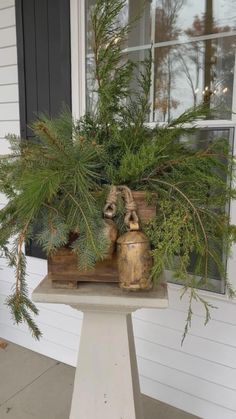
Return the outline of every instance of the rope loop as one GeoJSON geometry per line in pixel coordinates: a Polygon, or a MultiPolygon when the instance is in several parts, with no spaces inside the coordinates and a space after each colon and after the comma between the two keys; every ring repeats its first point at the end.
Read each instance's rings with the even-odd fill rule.
{"type": "Polygon", "coordinates": [[[116,210],[117,194],[118,194],[117,187],[113,185],[112,185],[110,189],[109,193],[107,197],[105,206],[103,212],[105,217],[110,219],[114,218],[116,214],[116,210]]]}
{"type": "Polygon", "coordinates": [[[139,218],[137,214],[137,207],[136,203],[133,198],[131,190],[126,185],[122,185],[116,186],[112,185],[109,192],[104,209],[103,213],[106,218],[112,218],[116,215],[116,211],[117,207],[116,206],[118,193],[119,194],[120,192],[125,204],[125,216],[124,221],[128,229],[135,230],[139,230],[139,218]]]}

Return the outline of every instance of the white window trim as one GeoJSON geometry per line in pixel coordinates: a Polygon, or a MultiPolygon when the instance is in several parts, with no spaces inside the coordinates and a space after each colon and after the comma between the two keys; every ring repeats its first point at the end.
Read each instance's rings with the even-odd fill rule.
{"type": "Polygon", "coordinates": [[[72,111],[74,118],[78,119],[85,114],[86,106],[86,76],[85,72],[86,64],[85,44],[86,40],[85,5],[85,0],[70,0],[70,14],[71,36],[71,79],[72,111]]]}
{"type": "MultiPolygon", "coordinates": [[[[166,41],[155,43],[153,40],[152,44],[146,44],[138,46],[129,47],[125,49],[124,48],[124,52],[130,52],[149,49],[152,47],[154,48],[169,47],[177,45],[183,45],[191,43],[202,42],[211,39],[213,40],[226,37],[231,37],[236,35],[236,31],[231,31],[227,32],[223,32],[206,35],[197,36],[193,37],[190,39],[185,39],[166,41]]],[[[155,39],[152,35],[152,40],[155,39]]]]}
{"type": "MultiPolygon", "coordinates": [[[[70,0],[71,32],[71,65],[72,111],[74,117],[78,119],[85,114],[86,106],[86,75],[85,71],[86,57],[86,41],[85,4],[85,0],[70,0]]],[[[236,116],[234,113],[231,120],[198,121],[197,126],[204,128],[234,128],[234,148],[233,152],[236,156],[236,116]]],[[[227,263],[228,278],[235,290],[236,288],[236,244],[232,246],[231,255],[227,263]]],[[[220,294],[209,291],[199,290],[199,294],[203,297],[209,300],[219,300],[228,301],[236,305],[236,299],[232,300],[225,294],[220,294]]],[[[230,217],[232,223],[236,224],[236,200],[231,201],[230,210],[230,217]]],[[[234,77],[233,98],[233,108],[236,112],[236,76],[234,77]]],[[[169,283],[168,284],[169,289],[181,291],[182,286],[177,284],[169,283]]],[[[156,123],[152,123],[148,126],[156,126],[156,123]]],[[[236,64],[236,57],[235,59],[235,66],[236,64]]]]}

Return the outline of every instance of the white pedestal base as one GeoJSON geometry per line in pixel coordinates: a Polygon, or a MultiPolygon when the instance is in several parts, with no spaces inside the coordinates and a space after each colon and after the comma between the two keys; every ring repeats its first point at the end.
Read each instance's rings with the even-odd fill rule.
{"type": "Polygon", "coordinates": [[[143,419],[139,385],[139,381],[131,318],[131,313],[141,308],[163,309],[168,306],[167,288],[163,278],[163,283],[147,292],[124,293],[117,284],[89,283],[80,283],[79,289],[53,289],[49,274],[34,291],[32,296],[35,302],[66,304],[84,312],[84,316],[77,368],[76,371],[70,419],[143,419]]]}
{"type": "Polygon", "coordinates": [[[84,317],[79,352],[78,363],[76,371],[70,419],[143,419],[142,406],[140,395],[139,381],[133,335],[131,315],[123,312],[84,311],[84,317]]]}

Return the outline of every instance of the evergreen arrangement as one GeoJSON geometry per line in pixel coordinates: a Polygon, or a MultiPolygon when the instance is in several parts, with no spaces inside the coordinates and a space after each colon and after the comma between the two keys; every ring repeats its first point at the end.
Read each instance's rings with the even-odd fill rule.
{"type": "MultiPolygon", "coordinates": [[[[210,317],[210,305],[198,292],[199,288],[209,288],[213,268],[224,282],[226,291],[232,297],[234,292],[226,276],[225,258],[235,237],[235,227],[230,225],[228,213],[225,209],[230,199],[235,197],[235,190],[231,187],[234,165],[231,149],[226,139],[219,139],[199,147],[193,140],[193,135],[198,132],[195,122],[208,116],[210,111],[208,106],[204,105],[188,110],[179,117],[164,126],[151,128],[146,124],[150,108],[149,98],[152,60],[151,55],[138,66],[130,61],[123,50],[131,25],[120,25],[119,16],[126,2],[122,0],[97,0],[91,15],[92,38],[96,100],[96,108],[78,121],[73,120],[70,112],[65,110],[56,118],[52,119],[44,115],[39,116],[32,126],[35,137],[33,141],[25,140],[10,135],[11,153],[0,157],[0,190],[8,197],[8,203],[0,212],[0,246],[10,265],[15,268],[16,284],[7,301],[16,323],[26,322],[35,337],[40,338],[40,332],[32,317],[38,311],[28,296],[26,276],[26,260],[24,252],[24,244],[31,239],[36,225],[39,232],[34,238],[48,254],[69,243],[72,249],[78,256],[78,263],[81,268],[90,268],[105,257],[108,246],[104,233],[104,222],[102,218],[102,209],[110,186],[124,184],[135,190],[146,191],[147,200],[156,200],[157,211],[156,217],[142,227],[150,239],[154,264],[152,275],[156,282],[164,268],[173,270],[175,280],[183,282],[183,293],[189,290],[189,308],[184,337],[191,323],[193,300],[201,302],[206,310],[206,323],[210,317]],[[72,233],[75,239],[71,240],[72,233]]],[[[121,215],[123,210],[121,205],[116,219],[121,232],[123,228],[121,215]]]]}

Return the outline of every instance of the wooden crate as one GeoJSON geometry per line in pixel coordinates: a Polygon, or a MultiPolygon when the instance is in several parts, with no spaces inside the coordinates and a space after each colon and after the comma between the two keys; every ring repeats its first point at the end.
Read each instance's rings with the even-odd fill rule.
{"type": "Polygon", "coordinates": [[[94,269],[85,271],[79,271],[77,265],[77,257],[70,249],[66,248],[59,249],[53,254],[48,258],[48,273],[52,281],[53,287],[58,288],[76,288],[79,282],[118,282],[117,260],[116,255],[111,259],[110,259],[97,263],[94,269]]]}
{"type": "MultiPolygon", "coordinates": [[[[155,217],[156,213],[156,204],[147,204],[146,197],[146,192],[142,191],[132,191],[132,194],[137,206],[137,212],[139,217],[142,223],[143,222],[144,223],[155,217]]],[[[156,194],[152,193],[153,197],[156,197],[156,194]]]]}
{"type": "MultiPolygon", "coordinates": [[[[94,269],[85,271],[79,271],[77,265],[77,256],[68,248],[64,247],[59,249],[48,258],[48,273],[52,281],[52,286],[56,288],[76,288],[79,282],[119,282],[117,266],[117,259],[116,254],[110,259],[97,263],[94,269]]],[[[146,198],[146,193],[142,191],[132,191],[133,197],[137,205],[137,212],[142,223],[143,222],[147,222],[156,215],[156,205],[147,205],[146,198]]]]}

